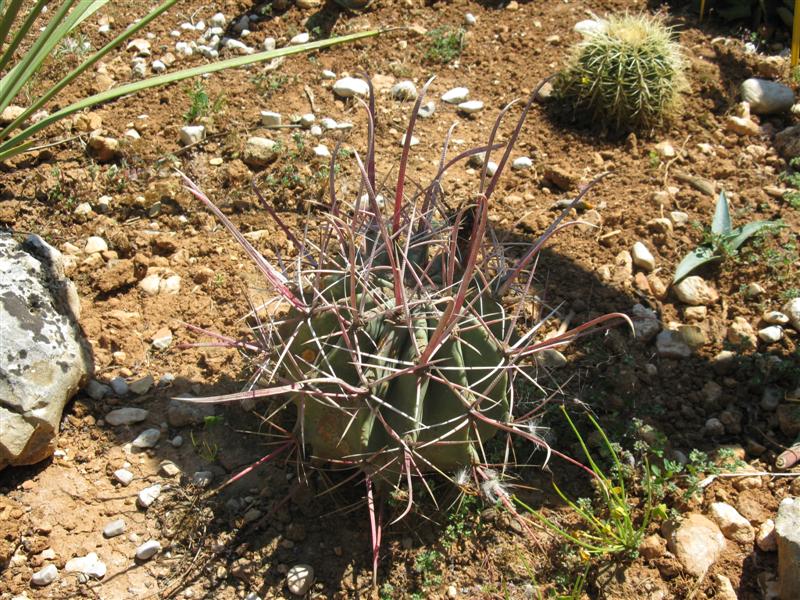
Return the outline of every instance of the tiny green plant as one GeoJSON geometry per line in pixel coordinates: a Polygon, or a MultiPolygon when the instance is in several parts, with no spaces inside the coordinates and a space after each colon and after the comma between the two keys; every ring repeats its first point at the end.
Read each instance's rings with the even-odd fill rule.
{"type": "Polygon", "coordinates": [[[203,85],[200,81],[196,81],[194,85],[188,92],[190,103],[190,107],[183,116],[184,120],[189,124],[197,122],[200,119],[220,111],[224,103],[224,96],[220,96],[212,103],[203,85]]]}
{"type": "Polygon", "coordinates": [[[642,471],[641,482],[644,496],[641,519],[635,518],[632,497],[626,482],[630,469],[622,464],[616,444],[610,442],[605,432],[591,415],[587,415],[602,441],[602,446],[611,458],[612,466],[607,474],[596,461],[567,411],[562,406],[562,411],[581,448],[594,476],[600,498],[597,511],[587,497],[573,501],[553,482],[553,487],[561,499],[574,511],[581,521],[580,531],[571,533],[541,512],[530,507],[517,498],[517,503],[548,529],[577,547],[579,556],[587,562],[593,557],[632,559],[638,555],[638,549],[649,524],[653,518],[666,516],[666,505],[656,504],[653,492],[651,467],[645,454],[642,459],[642,471]]]}
{"type": "Polygon", "coordinates": [[[592,33],[576,46],[565,68],[554,80],[555,96],[571,109],[576,119],[619,133],[636,130],[649,130],[660,125],[679,111],[681,104],[681,92],[687,88],[685,73],[685,60],[680,46],[673,38],[672,29],[659,17],[643,15],[611,16],[599,31],[592,33]]]}
{"type": "Polygon", "coordinates": [[[217,430],[217,426],[223,422],[223,418],[219,416],[208,415],[204,417],[202,432],[195,436],[194,431],[190,432],[190,439],[193,447],[200,457],[207,462],[212,463],[216,461],[220,447],[216,440],[217,430]]]}
{"type": "Polygon", "coordinates": [[[790,188],[783,195],[783,199],[792,209],[800,210],[800,157],[796,157],[790,160],[789,169],[780,177],[790,188]]]}
{"type": "Polygon", "coordinates": [[[773,221],[754,221],[735,228],[732,225],[727,197],[723,189],[719,195],[709,233],[701,244],[683,258],[676,268],[673,283],[678,283],[696,269],[705,264],[723,259],[736,254],[740,246],[753,236],[766,228],[779,227],[780,223],[773,221]]]}
{"type": "Polygon", "coordinates": [[[85,38],[81,38],[78,29],[86,20],[107,4],[110,0],[72,0],[25,2],[16,0],[2,5],[0,16],[0,113],[16,101],[26,101],[10,123],[0,128],[0,162],[32,149],[35,143],[33,138],[55,123],[76,112],[133,93],[209,73],[299,53],[306,52],[377,35],[377,30],[367,31],[251,55],[242,56],[172,72],[115,87],[68,104],[60,102],[61,107],[43,118],[32,122],[32,116],[46,107],[60,92],[93,66],[176,4],[177,0],[165,0],[145,16],[135,21],[100,49],[94,51],[85,45],[85,38]],[[43,86],[38,76],[44,64],[65,49],[79,54],[85,51],[87,56],[80,56],[80,64],[55,83],[49,84],[38,96],[30,91],[43,86]],[[40,20],[52,14],[46,25],[40,28],[40,20]]]}
{"type": "Polygon", "coordinates": [[[429,62],[444,64],[448,64],[459,58],[463,50],[465,31],[461,28],[443,27],[439,27],[428,32],[429,44],[425,57],[429,62]]]}

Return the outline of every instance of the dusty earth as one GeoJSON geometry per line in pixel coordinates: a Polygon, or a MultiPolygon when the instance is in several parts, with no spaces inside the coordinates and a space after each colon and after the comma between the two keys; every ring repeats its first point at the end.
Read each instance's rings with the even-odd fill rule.
{"type": "MultiPolygon", "coordinates": [[[[490,210],[499,235],[529,242],[558,214],[552,206],[603,171],[613,172],[591,190],[583,217],[600,226],[567,229],[549,246],[538,268],[541,305],[560,308],[550,331],[571,311],[574,323],[640,303],[656,310],[662,323],[688,322],[685,306],[663,290],[681,257],[701,241],[720,188],[728,193],[736,222],[780,218],[787,227],[761,236],[723,264],[698,271],[721,295],[697,324],[706,338],[689,359],[667,359],[620,328],[566,349],[567,366],[540,374],[542,384],[573,408],[576,398],[592,407],[611,438],[630,450],[646,424],[662,434],[661,448],[673,457],[730,445],[756,470],[772,471],[775,457],[794,440],[779,425],[774,403],[761,401],[767,387],[781,395],[798,386],[797,334],[788,329],[782,342],[747,350],[726,343],[725,330],[738,315],[757,327],[763,312],[799,295],[797,235],[800,213],[782,198],[784,163],[766,135],[747,139],[724,130],[724,119],[736,106],[738,85],[787,42],[785,32],[760,31],[762,55],[743,52],[750,34],[712,18],[700,25],[692,8],[631,1],[540,2],[434,2],[377,0],[366,14],[274,4],[252,28],[249,44],[274,36],[280,45],[306,28],[317,35],[402,25],[400,29],[366,41],[291,59],[272,72],[259,67],[217,74],[201,81],[213,107],[202,119],[209,131],[206,142],[187,148],[178,143],[194,84],[182,83],[105,105],[62,124],[47,141],[67,141],[0,165],[0,224],[19,234],[35,232],[68,255],[82,301],[82,326],[94,349],[97,381],[154,379],[155,384],[125,396],[80,393],[65,411],[55,457],[47,463],[0,472],[0,597],[57,598],[271,598],[288,597],[284,574],[291,565],[308,562],[316,571],[314,598],[539,598],[568,592],[583,566],[562,541],[537,528],[531,537],[499,509],[475,501],[459,512],[447,485],[435,487],[441,510],[422,498],[419,513],[386,530],[376,590],[371,587],[369,528],[362,484],[316,496],[343,477],[321,470],[306,477],[294,463],[272,461],[218,494],[212,491],[232,474],[269,452],[256,417],[237,408],[217,408],[214,417],[178,413],[172,397],[238,391],[251,371],[247,361],[231,350],[181,346],[203,340],[182,323],[247,338],[247,299],[268,293],[240,248],[181,186],[175,168],[194,179],[269,259],[292,255],[292,244],[261,207],[250,187],[252,177],[292,230],[316,229],[320,202],[326,202],[325,162],[310,152],[316,141],[305,129],[263,129],[258,111],[325,116],[355,124],[351,131],[325,133],[323,140],[332,149],[337,139],[361,151],[366,135],[366,116],[357,104],[336,99],[321,71],[371,75],[378,91],[378,169],[393,178],[411,103],[391,99],[386,92],[394,82],[411,78],[419,87],[434,74],[430,95],[438,104],[433,118],[418,121],[410,177],[423,182],[437,163],[448,127],[457,121],[452,144],[457,151],[485,142],[497,111],[559,69],[577,35],[571,27],[594,13],[664,9],[686,49],[691,87],[682,116],[654,135],[615,139],[572,127],[535,103],[514,154],[533,158],[533,169],[508,172],[490,210]],[[49,561],[57,565],[95,551],[109,568],[101,582],[63,573],[47,588],[30,587],[31,574],[49,561]],[[460,57],[446,64],[429,57],[432,29],[462,27],[468,11],[478,19],[467,31],[460,57]],[[252,170],[240,160],[246,137],[261,134],[282,142],[284,154],[266,169],[252,170]],[[84,150],[89,130],[98,128],[123,141],[121,158],[97,162],[84,150]],[[461,84],[487,107],[469,118],[437,100],[444,91],[461,84]],[[647,279],[617,261],[640,240],[656,255],[657,271],[647,279]],[[146,274],[180,275],[179,293],[150,295],[137,284],[146,274]],[[122,405],[146,408],[147,420],[130,426],[109,426],[103,416],[122,405]],[[135,453],[129,443],[147,427],[163,429],[155,449],[135,453]],[[159,539],[165,550],[150,561],[134,561],[134,548],[147,539],[159,539]],[[647,223],[677,210],[688,213],[688,223],[667,232],[647,223]],[[136,492],[157,482],[164,489],[148,511],[136,507],[136,492]],[[106,239],[109,251],[88,256],[81,252],[89,235],[106,239]],[[120,517],[128,523],[124,535],[105,540],[102,527],[120,517]],[[135,479],[125,488],[111,474],[127,464],[135,479]],[[687,184],[686,174],[708,179],[714,195],[687,184]],[[713,358],[724,349],[736,352],[734,363],[721,367],[713,358]],[[212,488],[193,485],[196,471],[211,472],[212,488]],[[678,156],[665,159],[655,148],[670,141],[678,156]],[[169,459],[181,473],[166,476],[160,464],[169,459]],[[551,183],[554,169],[567,175],[560,188],[551,183]],[[745,294],[750,282],[764,287],[758,297],[745,294]],[[166,335],[173,338],[163,350],[151,342],[166,335]],[[720,418],[722,430],[708,431],[709,418],[720,418]],[[136,140],[123,136],[132,127],[142,135],[136,140]],[[92,211],[75,210],[87,201],[92,211]]],[[[637,559],[599,575],[603,560],[594,564],[583,598],[717,598],[716,574],[728,576],[741,599],[762,598],[760,582],[775,570],[776,555],[729,541],[722,557],[704,578],[691,577],[671,555],[637,559]]],[[[703,511],[713,500],[732,503],[755,524],[771,518],[781,498],[800,492],[794,478],[761,477],[751,490],[719,478],[688,502],[676,491],[665,498],[670,509],[703,511]]],[[[169,32],[188,19],[206,19],[219,10],[231,20],[257,8],[248,2],[222,0],[213,5],[184,1],[149,28],[154,58],[175,47],[169,32]]],[[[556,519],[575,524],[575,517],[552,495],[549,474],[530,467],[518,473],[519,491],[529,504],[551,507],[556,519]]],[[[60,104],[130,76],[130,56],[123,49],[58,100],[60,104]]],[[[480,174],[462,164],[454,168],[446,182],[448,195],[474,192],[480,174]]],[[[586,482],[565,464],[553,463],[551,472],[571,494],[591,494],[586,482]]],[[[578,449],[557,414],[547,420],[555,447],[577,456],[578,449]]],[[[142,2],[119,1],[108,8],[117,28],[143,13],[142,2]]],[[[68,51],[45,68],[44,88],[79,59],[68,51]]],[[[345,160],[337,181],[342,190],[355,190],[353,160],[345,160]]],[[[104,42],[95,17],[82,29],[95,48],[104,42]]],[[[795,122],[788,114],[761,122],[776,131],[795,122]]],[[[195,56],[177,61],[188,66],[205,60],[195,56]]],[[[785,61],[779,76],[792,86],[785,61]]]]}

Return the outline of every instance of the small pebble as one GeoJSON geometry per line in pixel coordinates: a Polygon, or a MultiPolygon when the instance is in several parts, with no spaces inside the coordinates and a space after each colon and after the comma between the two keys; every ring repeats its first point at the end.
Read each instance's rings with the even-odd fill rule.
{"type": "Polygon", "coordinates": [[[292,594],[299,596],[305,595],[309,590],[313,584],[314,580],[314,570],[310,565],[304,564],[299,564],[290,568],[286,576],[287,587],[292,594]]]}
{"type": "Polygon", "coordinates": [[[134,478],[134,474],[126,469],[116,469],[113,474],[114,479],[124,486],[128,486],[134,478]]]}
{"type": "Polygon", "coordinates": [[[633,264],[645,271],[650,272],[655,269],[655,259],[649,249],[641,242],[636,241],[633,246],[631,253],[633,264]]]}
{"type": "Polygon", "coordinates": [[[533,162],[531,158],[526,156],[522,156],[524,157],[519,157],[513,160],[511,166],[512,170],[527,170],[533,167],[533,162]]]}
{"type": "Polygon", "coordinates": [[[477,23],[477,19],[473,14],[469,12],[465,14],[464,21],[465,25],[469,27],[473,26],[477,23]]]}
{"type": "Polygon", "coordinates": [[[783,336],[783,331],[781,327],[777,325],[773,325],[759,330],[758,333],[758,337],[763,341],[767,343],[775,343],[781,340],[783,336]]]}
{"type": "Polygon", "coordinates": [[[484,107],[484,103],[479,100],[468,100],[458,104],[457,110],[465,114],[474,114],[480,112],[484,107]]]}
{"type": "Polygon", "coordinates": [[[441,96],[442,101],[451,104],[460,104],[468,100],[469,96],[469,90],[464,87],[457,87],[449,90],[441,96]]]}
{"type": "Polygon", "coordinates": [[[409,100],[414,100],[417,98],[418,94],[416,87],[413,82],[406,80],[398,83],[393,86],[390,91],[391,98],[402,101],[409,100]]]}
{"type": "Polygon", "coordinates": [[[159,496],[162,488],[160,484],[155,484],[140,491],[137,496],[137,502],[141,508],[147,508],[152,505],[159,496]]]}
{"type": "Polygon", "coordinates": [[[268,111],[261,111],[261,122],[263,126],[271,127],[280,126],[282,122],[282,117],[280,113],[268,111]]]}
{"type": "Polygon", "coordinates": [[[161,551],[162,548],[160,543],[156,540],[150,540],[137,547],[135,553],[135,557],[139,560],[147,560],[151,558],[156,554],[161,551]]]}
{"type": "Polygon", "coordinates": [[[126,526],[124,519],[117,519],[110,522],[104,527],[103,532],[103,536],[106,538],[110,538],[115,537],[120,535],[125,532],[126,526]]]}
{"type": "Polygon", "coordinates": [[[96,236],[90,236],[87,240],[84,249],[85,254],[92,254],[105,252],[108,250],[108,246],[106,242],[103,238],[96,236]]]}
{"type": "Polygon", "coordinates": [[[289,42],[290,45],[299,45],[308,43],[310,40],[310,35],[307,31],[302,33],[298,34],[291,38],[289,42]]]}
{"type": "Polygon", "coordinates": [[[48,585],[55,581],[58,575],[58,571],[55,565],[49,564],[33,574],[31,578],[31,584],[37,586],[43,587],[48,585]]]}
{"type": "Polygon", "coordinates": [[[159,429],[153,428],[149,428],[140,433],[132,442],[132,447],[139,449],[146,449],[155,447],[160,437],[161,433],[159,429]]]}

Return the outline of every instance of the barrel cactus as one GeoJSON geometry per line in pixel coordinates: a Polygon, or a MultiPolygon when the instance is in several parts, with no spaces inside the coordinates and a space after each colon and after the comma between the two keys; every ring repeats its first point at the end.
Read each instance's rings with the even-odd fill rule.
{"type": "Polygon", "coordinates": [[[680,45],[675,41],[672,29],[666,25],[661,17],[646,15],[611,16],[586,36],[575,48],[565,69],[554,80],[555,96],[571,109],[576,119],[601,126],[612,132],[645,131],[659,126],[679,111],[681,104],[681,92],[686,89],[685,62],[680,45]]]}
{"type": "MultiPolygon", "coordinates": [[[[373,536],[380,539],[380,517],[372,501],[373,490],[403,489],[407,513],[413,504],[413,485],[434,472],[460,484],[473,480],[494,500],[504,500],[483,445],[499,432],[546,445],[529,425],[530,415],[515,414],[515,380],[519,375],[535,383],[531,368],[537,353],[571,342],[576,336],[625,316],[613,313],[537,343],[533,337],[540,324],[524,333],[520,328],[523,301],[533,282],[532,264],[547,238],[566,224],[567,209],[515,263],[507,259],[488,222],[489,200],[506,165],[529,108],[528,102],[507,144],[494,143],[502,113],[485,147],[469,150],[448,161],[444,152],[432,182],[407,194],[406,171],[415,116],[411,120],[397,171],[398,179],[391,189],[377,187],[374,135],[374,98],[368,105],[369,134],[365,156],[355,153],[362,189],[351,198],[342,198],[331,178],[329,211],[322,215],[326,222],[318,239],[299,239],[281,224],[299,252],[286,274],[267,261],[192,181],[186,185],[220,219],[255,262],[276,295],[251,315],[256,322],[253,341],[230,343],[259,356],[258,376],[249,390],[228,396],[193,400],[210,402],[272,399],[278,402],[271,415],[293,402],[298,416],[293,432],[284,431],[286,442],[266,458],[293,447],[310,459],[362,470],[366,479],[373,536]],[[480,153],[487,163],[491,152],[503,148],[495,175],[483,174],[478,192],[454,206],[443,193],[442,178],[452,166],[480,153]]],[[[331,159],[330,174],[336,173],[337,150],[331,159]]],[[[425,90],[412,113],[416,115],[425,90]]]]}

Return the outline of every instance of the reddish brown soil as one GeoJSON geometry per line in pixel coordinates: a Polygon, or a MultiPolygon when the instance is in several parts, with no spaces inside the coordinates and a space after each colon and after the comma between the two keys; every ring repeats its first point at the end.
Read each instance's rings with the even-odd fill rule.
{"type": "MultiPolygon", "coordinates": [[[[268,258],[291,255],[293,247],[263,210],[249,187],[252,177],[276,179],[260,187],[294,232],[321,222],[314,203],[327,201],[321,161],[309,152],[315,143],[307,133],[305,147],[256,174],[239,159],[248,135],[268,135],[294,150],[293,130],[268,131],[259,126],[259,110],[333,117],[356,125],[342,140],[361,152],[366,135],[365,112],[357,105],[336,100],[320,71],[355,74],[367,69],[378,90],[377,151],[380,174],[394,177],[411,104],[391,100],[385,92],[393,82],[408,78],[420,85],[435,74],[430,96],[438,102],[434,118],[418,122],[409,178],[424,182],[437,163],[448,127],[458,120],[452,146],[457,150],[484,144],[496,114],[512,99],[528,96],[538,83],[560,67],[577,36],[571,27],[590,13],[655,9],[642,1],[522,2],[516,7],[458,0],[431,3],[380,0],[365,14],[291,8],[253,26],[254,41],[270,34],[284,44],[312,15],[333,34],[387,26],[409,27],[358,43],[291,59],[256,83],[260,67],[217,74],[202,82],[211,100],[224,99],[221,109],[207,118],[209,141],[186,150],[177,142],[192,85],[185,82],[95,108],[106,134],[119,138],[146,113],[141,139],[124,145],[123,159],[105,165],[90,160],[83,148],[88,134],[71,120],[54,129],[51,138],[71,140],[0,166],[0,224],[20,233],[35,232],[60,249],[97,234],[110,242],[104,261],[124,257],[142,268],[165,267],[183,277],[179,295],[147,297],[127,274],[113,275],[80,256],[70,274],[80,288],[83,327],[94,349],[98,380],[175,374],[175,383],[135,399],[151,411],[147,426],[162,423],[169,398],[190,392],[201,395],[237,391],[248,372],[246,363],[232,351],[178,347],[199,340],[181,322],[246,338],[247,297],[263,295],[265,285],[238,246],[180,185],[175,167],[194,179],[268,258]],[[461,27],[466,11],[477,16],[459,61],[446,66],[425,59],[429,40],[419,32],[442,26],[461,27]],[[475,118],[463,118],[437,99],[446,89],[464,84],[488,107],[475,118]],[[112,195],[110,212],[76,217],[75,206],[112,195]],[[176,336],[168,351],[155,351],[149,340],[165,326],[176,336]],[[305,180],[296,186],[281,183],[289,166],[305,180]]],[[[709,362],[724,346],[726,326],[738,315],[756,324],[764,309],[778,309],[797,282],[799,212],[764,188],[778,185],[786,166],[766,138],[745,140],[723,130],[724,117],[736,106],[738,83],[755,72],[756,57],[744,54],[740,41],[711,41],[733,31],[713,21],[700,27],[694,14],[675,8],[670,16],[688,53],[691,88],[681,117],[651,137],[612,139],[573,128],[534,103],[514,154],[533,157],[534,170],[507,173],[491,207],[491,220],[502,236],[531,242],[557,214],[551,205],[571,194],[543,186],[544,169],[560,166],[585,183],[604,170],[613,173],[593,188],[587,200],[603,215],[600,229],[568,228],[550,244],[538,269],[542,299],[581,322],[604,312],[629,311],[636,301],[656,309],[663,323],[685,320],[678,300],[636,287],[631,277],[603,281],[597,273],[640,239],[649,243],[665,283],[683,255],[701,241],[701,230],[690,226],[658,238],[645,224],[676,209],[688,212],[690,222],[709,223],[715,200],[674,177],[678,171],[704,177],[728,192],[736,220],[782,219],[787,227],[746,248],[737,259],[699,272],[721,292],[703,324],[709,341],[686,361],[666,360],[619,329],[568,350],[569,366],[543,378],[544,385],[590,404],[611,437],[630,447],[634,416],[665,434],[669,449],[713,451],[724,443],[747,449],[746,461],[758,469],[771,469],[776,454],[793,441],[778,429],[776,415],[758,408],[765,385],[797,386],[797,372],[768,372],[768,356],[797,361],[797,336],[789,331],[781,343],[744,355],[736,369],[721,377],[709,362]],[[717,439],[703,433],[705,421],[725,411],[739,417],[739,425],[717,439]],[[658,160],[653,145],[668,139],[680,153],[675,161],[658,160]],[[722,399],[708,404],[702,389],[712,380],[723,386],[722,399]],[[741,288],[754,281],[767,290],[760,299],[746,299],[741,288]],[[699,143],[713,144],[716,156],[702,153],[699,143]]],[[[237,409],[219,410],[223,423],[179,430],[186,441],[180,450],[163,443],[153,452],[130,456],[123,448],[140,430],[97,426],[108,410],[129,400],[78,398],[66,410],[58,445],[67,457],[0,475],[0,567],[15,550],[29,558],[0,570],[0,598],[27,593],[29,598],[241,598],[254,591],[264,598],[286,597],[284,568],[308,561],[317,571],[314,598],[379,598],[371,587],[369,529],[361,487],[314,498],[331,478],[316,474],[301,486],[292,465],[272,463],[219,495],[205,495],[174,480],[155,509],[142,514],[134,505],[136,489],[114,486],[110,474],[128,460],[139,482],[160,480],[158,462],[170,458],[187,473],[211,468],[219,481],[265,453],[255,419],[237,409]],[[44,590],[28,585],[45,548],[55,549],[57,565],[95,550],[110,568],[104,581],[85,584],[68,575],[44,590]],[[101,527],[120,514],[129,520],[128,531],[172,543],[157,560],[134,565],[131,558],[137,543],[126,535],[104,541],[101,527]],[[227,502],[235,497],[264,514],[249,524],[227,502]]],[[[447,517],[422,499],[422,513],[387,530],[379,576],[386,597],[444,598],[451,584],[462,598],[526,598],[532,585],[545,596],[572,581],[580,569],[557,550],[562,542],[539,530],[532,538],[492,506],[468,513],[465,537],[444,545],[447,517]],[[428,570],[417,568],[421,554],[438,552],[428,570]]],[[[713,598],[716,573],[729,576],[742,599],[761,598],[757,576],[774,570],[775,556],[729,542],[723,558],[699,581],[683,573],[674,558],[637,559],[611,576],[593,571],[584,598],[713,598]]],[[[212,7],[186,1],[150,28],[155,57],[174,46],[168,33],[195,11],[205,20],[218,10],[231,17],[253,8],[248,2],[226,0],[212,7]]],[[[757,519],[771,517],[792,480],[763,478],[763,487],[747,492],[757,519]]],[[[521,476],[528,502],[553,505],[562,521],[575,519],[550,493],[549,475],[527,468],[521,476]]],[[[670,496],[671,508],[701,510],[711,501],[743,502],[730,480],[717,480],[690,507],[670,496]]],[[[476,190],[477,175],[459,165],[446,180],[447,193],[458,199],[476,190]]],[[[574,472],[553,462],[555,477],[573,493],[589,493],[574,472]]],[[[110,8],[118,25],[143,13],[140,3],[125,0],[110,8]]],[[[130,58],[121,51],[108,57],[108,73],[125,82],[130,58]]],[[[58,99],[61,106],[93,90],[93,73],[58,99]]],[[[43,87],[63,74],[68,57],[47,66],[43,87]]],[[[556,447],[576,455],[569,432],[558,426],[556,447]]],[[[339,175],[343,193],[356,189],[352,163],[339,175]]],[[[436,494],[444,508],[456,499],[444,484],[436,494]]],[[[101,43],[96,19],[85,28],[95,47],[101,43]]],[[[790,115],[770,119],[776,130],[793,123],[790,115]]],[[[179,63],[188,66],[203,61],[194,56],[179,63]]]]}

